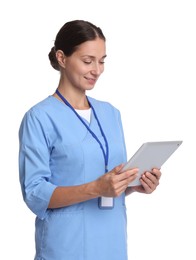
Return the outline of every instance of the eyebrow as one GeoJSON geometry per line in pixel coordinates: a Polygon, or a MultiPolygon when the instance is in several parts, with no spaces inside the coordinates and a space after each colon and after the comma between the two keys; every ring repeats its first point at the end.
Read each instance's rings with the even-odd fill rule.
{"type": "MultiPolygon", "coordinates": [[[[95,59],[95,56],[89,55],[84,55],[81,57],[88,57],[93,59],[94,57],[95,59]]],[[[108,55],[104,55],[101,59],[105,59],[107,56],[108,55]]]]}

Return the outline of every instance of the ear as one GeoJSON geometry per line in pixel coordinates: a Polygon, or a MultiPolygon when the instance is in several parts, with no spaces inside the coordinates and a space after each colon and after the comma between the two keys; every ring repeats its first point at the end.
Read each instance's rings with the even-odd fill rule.
{"type": "Polygon", "coordinates": [[[56,53],[56,57],[59,64],[62,68],[65,68],[66,66],[66,57],[63,52],[62,50],[57,50],[56,53]]]}

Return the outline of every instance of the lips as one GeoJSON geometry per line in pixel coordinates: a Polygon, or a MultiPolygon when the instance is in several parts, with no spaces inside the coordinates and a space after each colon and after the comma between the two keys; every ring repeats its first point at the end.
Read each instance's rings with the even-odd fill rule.
{"type": "Polygon", "coordinates": [[[86,81],[87,79],[90,84],[95,84],[97,79],[93,78],[85,77],[86,81]]]}

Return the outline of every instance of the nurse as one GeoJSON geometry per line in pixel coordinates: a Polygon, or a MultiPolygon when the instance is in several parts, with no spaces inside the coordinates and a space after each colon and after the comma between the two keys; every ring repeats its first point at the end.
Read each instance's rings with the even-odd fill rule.
{"type": "Polygon", "coordinates": [[[158,185],[161,173],[158,169],[154,169],[150,172],[146,172],[141,178],[141,186],[133,187],[127,185],[136,178],[138,169],[129,170],[119,174],[123,164],[127,159],[122,124],[119,110],[107,102],[100,101],[86,95],[86,91],[93,89],[99,77],[103,73],[106,54],[105,37],[101,29],[89,22],[81,20],[75,20],[65,23],[57,34],[54,44],[49,54],[50,62],[54,69],[60,71],[60,80],[54,93],[35,105],[26,112],[22,120],[19,132],[20,149],[19,154],[19,170],[21,187],[24,200],[31,211],[36,215],[35,230],[35,241],[36,247],[35,260],[127,260],[126,210],[125,201],[125,196],[135,191],[146,193],[152,193],[158,185]]]}

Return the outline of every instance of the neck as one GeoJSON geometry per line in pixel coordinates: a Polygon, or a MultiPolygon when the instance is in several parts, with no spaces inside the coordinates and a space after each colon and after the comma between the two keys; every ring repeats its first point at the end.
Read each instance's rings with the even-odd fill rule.
{"type": "MultiPolygon", "coordinates": [[[[85,110],[90,108],[85,92],[77,91],[69,91],[68,89],[58,86],[58,90],[61,94],[71,105],[74,109],[85,110]]],[[[62,101],[60,97],[55,93],[54,92],[53,96],[61,101],[62,101]]]]}

